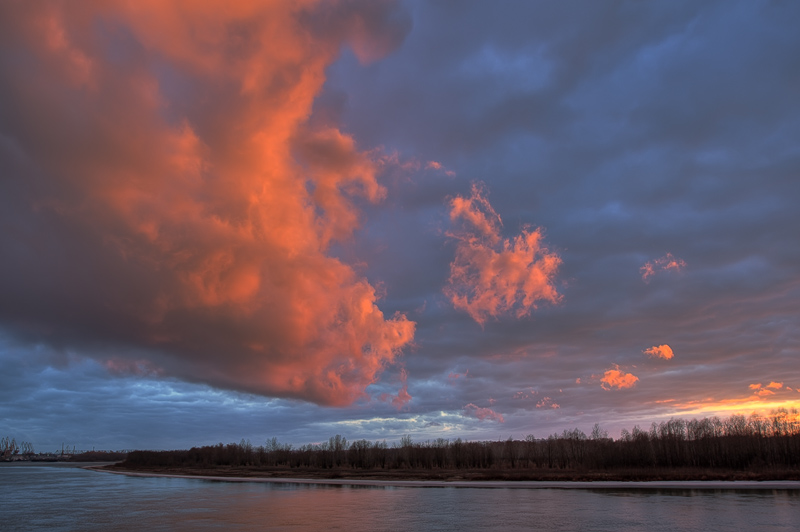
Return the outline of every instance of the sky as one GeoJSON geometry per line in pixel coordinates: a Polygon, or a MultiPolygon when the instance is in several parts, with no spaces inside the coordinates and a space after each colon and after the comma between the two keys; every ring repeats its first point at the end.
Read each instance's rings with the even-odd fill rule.
{"type": "Polygon", "coordinates": [[[657,420],[759,413],[800,406],[800,36],[800,3],[785,1],[296,1],[288,2],[44,1],[0,3],[0,435],[32,442],[36,449],[171,449],[236,441],[314,443],[339,433],[352,440],[498,439],[536,437],[599,423],[612,434],[657,420]]]}

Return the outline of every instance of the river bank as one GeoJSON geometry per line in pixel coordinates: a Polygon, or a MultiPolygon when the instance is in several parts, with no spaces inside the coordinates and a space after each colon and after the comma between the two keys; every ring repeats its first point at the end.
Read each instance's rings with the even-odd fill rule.
{"type": "Polygon", "coordinates": [[[221,466],[204,468],[129,467],[119,464],[91,467],[98,471],[136,476],[157,476],[214,480],[346,485],[440,486],[503,487],[605,487],[696,488],[701,487],[717,489],[736,487],[744,489],[758,488],[767,489],[800,489],[800,474],[796,471],[745,472],[739,471],[667,470],[633,470],[610,472],[599,471],[507,470],[381,470],[230,467],[221,466]]]}

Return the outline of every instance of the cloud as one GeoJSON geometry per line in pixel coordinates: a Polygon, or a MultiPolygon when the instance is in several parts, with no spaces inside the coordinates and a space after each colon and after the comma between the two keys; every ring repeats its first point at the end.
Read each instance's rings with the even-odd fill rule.
{"type": "Polygon", "coordinates": [[[646,282],[649,282],[649,279],[657,273],[665,271],[674,271],[678,272],[686,267],[686,262],[679,258],[675,258],[671,253],[667,253],[666,255],[655,260],[646,262],[640,269],[642,275],[642,279],[646,282]]]}
{"type": "Polygon", "coordinates": [[[523,400],[532,399],[538,392],[531,388],[527,390],[522,390],[515,392],[512,396],[513,399],[521,399],[523,400]]]}
{"type": "Polygon", "coordinates": [[[480,186],[473,183],[470,198],[457,196],[450,201],[450,220],[458,228],[447,234],[457,240],[456,256],[450,267],[450,276],[444,292],[456,309],[466,311],[476,322],[483,324],[487,318],[513,312],[517,318],[527,315],[542,301],[557,303],[562,300],[553,283],[562,259],[557,254],[548,250],[542,243],[542,229],[532,230],[525,228],[514,239],[505,239],[501,235],[502,220],[492,207],[480,186]]]}
{"type": "Polygon", "coordinates": [[[784,389],[792,391],[792,388],[788,386],[784,387],[784,383],[780,382],[771,381],[766,385],[762,385],[761,383],[757,383],[749,384],[748,388],[752,390],[755,395],[762,397],[766,397],[771,395],[775,395],[776,391],[784,389]]]}
{"type": "Polygon", "coordinates": [[[469,373],[469,369],[468,369],[463,373],[450,372],[447,376],[448,380],[454,381],[462,377],[466,378],[467,377],[469,373]]]}
{"type": "MultiPolygon", "coordinates": [[[[360,150],[352,137],[333,126],[314,126],[308,120],[328,68],[345,44],[351,45],[361,61],[372,61],[396,47],[410,28],[409,19],[388,2],[333,2],[314,7],[289,2],[177,3],[141,1],[65,6],[59,2],[3,6],[2,156],[13,184],[4,190],[2,227],[13,218],[13,229],[0,235],[0,246],[13,252],[0,268],[0,317],[19,341],[48,344],[106,359],[112,371],[147,372],[151,366],[168,376],[272,396],[291,397],[329,405],[347,405],[365,396],[365,390],[413,339],[416,325],[401,314],[384,317],[374,285],[331,252],[332,244],[349,240],[362,223],[357,201],[380,202],[387,194],[378,177],[383,166],[380,153],[360,150]]],[[[407,389],[397,400],[407,401],[407,389]]]]}
{"type": "Polygon", "coordinates": [[[463,407],[463,414],[466,416],[474,417],[482,421],[486,419],[497,421],[503,424],[505,420],[502,414],[498,413],[491,409],[479,407],[473,403],[469,403],[463,407]]]}
{"type": "Polygon", "coordinates": [[[400,410],[410,402],[412,398],[408,391],[408,372],[403,368],[400,373],[400,381],[402,385],[400,389],[396,395],[392,395],[387,393],[382,393],[378,399],[384,402],[389,402],[399,410],[400,410]]]}
{"type": "Polygon", "coordinates": [[[674,355],[672,348],[668,345],[664,344],[664,345],[650,347],[642,352],[652,357],[661,358],[667,360],[672,359],[674,355]]]}
{"type": "Polygon", "coordinates": [[[632,374],[621,371],[616,364],[613,369],[606,370],[601,380],[601,385],[604,389],[609,390],[613,388],[622,389],[633,387],[639,378],[632,374]]]}
{"type": "Polygon", "coordinates": [[[534,406],[538,409],[545,408],[555,409],[559,409],[560,405],[556,403],[549,397],[544,397],[534,406]]]}
{"type": "Polygon", "coordinates": [[[428,161],[425,166],[426,169],[430,169],[444,172],[448,177],[455,177],[456,173],[454,171],[447,169],[440,163],[436,161],[428,161]]]}

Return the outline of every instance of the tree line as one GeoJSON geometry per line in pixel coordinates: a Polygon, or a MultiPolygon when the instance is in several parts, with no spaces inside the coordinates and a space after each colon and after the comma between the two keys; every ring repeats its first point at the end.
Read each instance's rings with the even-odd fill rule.
{"type": "Polygon", "coordinates": [[[384,441],[348,440],[340,435],[332,436],[328,441],[296,447],[273,438],[258,447],[247,441],[171,451],[131,451],[122,467],[208,467],[225,466],[334,469],[506,469],[597,470],[663,468],[702,468],[736,470],[771,469],[800,469],[800,425],[796,411],[782,409],[767,417],[734,415],[726,419],[716,417],[687,421],[679,418],[652,424],[647,431],[636,425],[630,432],[624,428],[619,439],[613,440],[596,424],[588,436],[577,428],[541,438],[528,435],[524,440],[472,441],[439,438],[416,443],[408,435],[390,446],[384,441]]]}

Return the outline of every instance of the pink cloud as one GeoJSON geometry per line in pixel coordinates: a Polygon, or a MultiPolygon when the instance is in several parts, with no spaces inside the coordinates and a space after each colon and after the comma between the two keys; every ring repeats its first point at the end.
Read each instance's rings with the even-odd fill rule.
{"type": "Polygon", "coordinates": [[[767,388],[780,389],[783,387],[783,383],[781,382],[773,382],[775,381],[771,382],[766,386],[767,388]]]}
{"type": "Polygon", "coordinates": [[[449,177],[453,177],[457,174],[454,171],[447,169],[440,163],[436,161],[428,161],[425,166],[426,169],[438,170],[443,172],[449,177]]]}
{"type": "Polygon", "coordinates": [[[664,271],[680,271],[686,267],[686,262],[679,258],[674,257],[671,253],[667,253],[666,255],[655,260],[646,262],[640,269],[642,275],[642,279],[646,282],[649,282],[649,279],[657,273],[664,271]]]}
{"type": "Polygon", "coordinates": [[[545,408],[555,409],[559,409],[560,405],[556,403],[549,397],[544,397],[534,406],[538,409],[545,408]]]}
{"type": "MultiPolygon", "coordinates": [[[[79,301],[85,314],[64,337],[91,337],[104,327],[104,342],[133,347],[134,361],[109,360],[109,369],[137,368],[144,351],[148,362],[166,375],[269,396],[291,397],[328,405],[346,405],[366,397],[366,390],[413,340],[416,325],[402,314],[386,317],[380,309],[377,289],[354,268],[329,252],[333,243],[351,238],[362,222],[357,201],[380,202],[387,194],[380,181],[382,154],[360,150],[353,138],[333,125],[316,125],[308,120],[330,65],[347,44],[362,62],[373,61],[396,46],[411,26],[386,2],[304,4],[291,2],[141,2],[11,3],[3,9],[15,27],[5,38],[28,59],[8,75],[7,91],[23,116],[48,116],[46,121],[31,120],[22,149],[37,161],[41,184],[31,203],[55,221],[50,228],[66,244],[79,243],[83,252],[53,256],[63,282],[41,298],[64,297],[57,305],[79,301]],[[160,77],[166,68],[185,88],[181,93],[160,77]],[[97,316],[106,323],[84,327],[97,316]],[[99,271],[104,275],[69,273],[99,271]]],[[[407,388],[396,399],[408,402],[407,388]]],[[[33,320],[52,319],[44,311],[33,320]]],[[[108,357],[100,350],[92,356],[104,360],[108,357]]]]}
{"type": "Polygon", "coordinates": [[[532,388],[528,390],[522,390],[515,392],[512,396],[513,399],[531,399],[538,393],[532,388]]]}
{"type": "Polygon", "coordinates": [[[613,388],[622,389],[633,387],[639,378],[630,373],[627,373],[619,369],[619,366],[615,365],[613,369],[606,370],[601,380],[601,385],[604,389],[609,390],[613,388]]]}
{"type": "Polygon", "coordinates": [[[486,419],[497,421],[504,424],[504,418],[502,414],[500,414],[489,408],[485,408],[479,407],[473,403],[469,403],[463,407],[463,413],[465,416],[474,417],[482,421],[486,419]]]}
{"type": "Polygon", "coordinates": [[[674,355],[672,348],[668,345],[664,344],[665,345],[655,346],[651,347],[643,351],[643,353],[656,358],[661,358],[667,360],[672,359],[674,355]]]}
{"type": "Polygon", "coordinates": [[[562,299],[555,287],[555,277],[561,262],[560,257],[546,248],[542,243],[542,233],[540,229],[533,230],[525,229],[513,239],[505,239],[500,234],[502,220],[492,207],[479,185],[473,185],[470,198],[456,197],[450,202],[450,219],[455,224],[461,222],[459,229],[448,234],[457,240],[456,256],[450,267],[450,276],[444,292],[456,309],[466,311],[476,322],[483,324],[487,318],[513,312],[519,318],[529,314],[541,300],[556,304],[562,299]]]}

